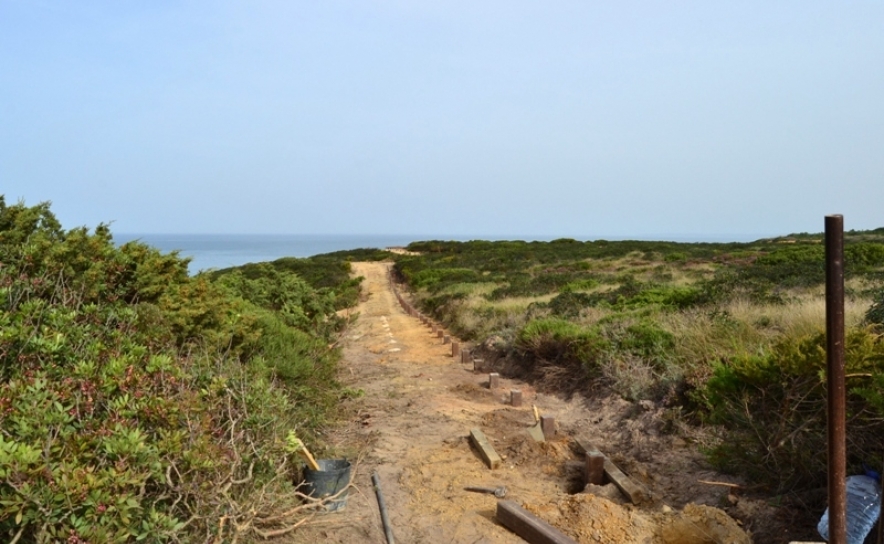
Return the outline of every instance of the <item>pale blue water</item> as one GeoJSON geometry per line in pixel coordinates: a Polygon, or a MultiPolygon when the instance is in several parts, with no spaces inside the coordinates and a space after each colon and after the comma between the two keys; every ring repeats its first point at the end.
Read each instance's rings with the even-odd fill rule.
{"type": "Polygon", "coordinates": [[[404,236],[378,235],[247,235],[216,234],[114,234],[115,241],[120,244],[137,239],[164,252],[179,251],[179,255],[192,258],[189,269],[192,274],[202,270],[225,268],[249,263],[271,261],[284,257],[306,257],[343,250],[366,248],[384,248],[394,246],[404,246],[417,239],[429,239],[404,236]]]}

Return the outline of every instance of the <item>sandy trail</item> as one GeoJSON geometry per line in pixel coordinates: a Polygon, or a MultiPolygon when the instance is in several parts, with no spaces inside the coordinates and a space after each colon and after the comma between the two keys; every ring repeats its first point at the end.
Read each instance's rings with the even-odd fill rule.
{"type": "MultiPolygon", "coordinates": [[[[350,419],[327,438],[340,451],[363,452],[345,512],[325,515],[292,537],[296,542],[385,543],[370,477],[373,470],[378,472],[397,543],[518,543],[525,542],[495,521],[496,498],[462,490],[466,485],[507,486],[509,499],[515,500],[564,530],[580,543],[741,543],[750,541],[723,512],[693,514],[687,529],[676,528],[675,514],[665,515],[659,512],[668,508],[660,502],[642,510],[576,491],[582,489],[582,460],[571,447],[574,435],[589,436],[608,454],[622,439],[638,445],[660,437],[642,437],[643,427],[605,416],[606,409],[623,411],[611,398],[593,406],[578,397],[569,400],[538,393],[529,384],[501,377],[500,387],[489,391],[487,372],[479,373],[451,356],[451,348],[419,321],[403,312],[389,286],[389,263],[353,263],[354,274],[365,277],[358,319],[345,336],[341,380],[350,387],[364,390],[364,396],[347,402],[350,419]],[[555,416],[560,431],[554,440],[540,444],[531,441],[524,430],[533,422],[531,407],[535,402],[544,414],[555,416]],[[504,461],[499,470],[489,470],[466,438],[474,426],[482,429],[504,461]],[[666,539],[661,526],[673,532],[698,531],[698,538],[666,539]],[[521,389],[524,401],[521,408],[509,406],[509,390],[521,389]],[[725,536],[717,537],[709,527],[712,516],[725,536]]],[[[650,465],[628,464],[623,467],[655,493],[668,492],[679,498],[668,501],[677,511],[690,501],[693,493],[704,503],[723,502],[721,489],[679,487],[686,466],[669,466],[672,476],[647,474],[660,471],[650,465]]],[[[686,452],[690,447],[667,442],[663,446],[686,452]]],[[[683,455],[685,464],[697,463],[697,455],[683,455]]]]}

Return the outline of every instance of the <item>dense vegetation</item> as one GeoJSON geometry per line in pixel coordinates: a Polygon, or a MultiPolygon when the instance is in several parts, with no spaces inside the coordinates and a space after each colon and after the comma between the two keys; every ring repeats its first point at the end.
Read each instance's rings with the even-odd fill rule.
{"type": "Polygon", "coordinates": [[[135,242],[115,246],[108,227],[63,229],[47,205],[8,205],[0,195],[0,530],[0,541],[15,542],[229,541],[235,536],[268,534],[290,528],[293,520],[291,432],[309,441],[342,394],[335,381],[336,335],[345,323],[335,310],[354,303],[360,281],[350,279],[345,253],[314,260],[293,259],[191,278],[187,272],[187,260],[135,242]]]}
{"type": "MultiPolygon", "coordinates": [[[[47,205],[8,205],[0,195],[0,535],[9,542],[226,541],[248,534],[267,535],[290,529],[296,519],[290,435],[312,440],[346,390],[335,383],[336,339],[346,322],[340,311],[357,303],[361,278],[350,278],[350,261],[389,258],[388,252],[357,250],[301,259],[291,258],[189,276],[186,259],[134,242],[116,246],[108,227],[63,229],[47,205]]],[[[551,390],[578,391],[591,383],[604,384],[627,399],[657,401],[675,433],[687,422],[704,422],[718,429],[718,439],[701,444],[712,461],[783,491],[824,486],[825,416],[823,253],[820,235],[804,234],[743,244],[687,244],[637,241],[469,242],[427,241],[407,248],[420,254],[397,256],[396,273],[412,287],[420,304],[460,335],[521,362],[528,376],[551,390]]],[[[848,311],[848,446],[851,463],[880,465],[882,453],[875,438],[884,432],[884,231],[848,232],[846,252],[848,311]]]]}
{"type": "MultiPolygon", "coordinates": [[[[408,249],[421,255],[398,258],[396,273],[413,288],[420,304],[458,334],[522,361],[526,373],[548,388],[575,392],[591,382],[605,384],[627,399],[658,401],[675,430],[686,422],[704,422],[718,429],[718,439],[702,445],[711,459],[725,469],[739,472],[782,492],[825,486],[825,421],[824,252],[821,235],[802,234],[750,243],[714,244],[630,241],[472,242],[429,241],[411,244],[408,249]]],[[[884,231],[847,232],[845,249],[848,320],[849,455],[855,470],[863,460],[878,467],[883,453],[875,438],[884,432],[884,328],[884,231]]]]}

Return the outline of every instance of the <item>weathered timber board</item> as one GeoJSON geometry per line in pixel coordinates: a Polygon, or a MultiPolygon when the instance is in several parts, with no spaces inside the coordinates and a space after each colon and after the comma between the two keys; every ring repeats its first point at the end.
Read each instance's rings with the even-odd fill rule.
{"type": "Polygon", "coordinates": [[[496,517],[499,522],[530,544],[577,544],[577,542],[544,521],[525,510],[513,501],[500,500],[497,506],[496,517]]]}
{"type": "Polygon", "coordinates": [[[606,457],[604,467],[605,474],[610,481],[634,504],[639,504],[646,499],[646,493],[643,487],[632,480],[609,460],[606,457]]]}
{"type": "Polygon", "coordinates": [[[481,430],[477,428],[475,428],[470,431],[470,436],[473,443],[479,451],[483,459],[490,469],[495,469],[499,467],[502,462],[501,458],[496,452],[481,430]]]}

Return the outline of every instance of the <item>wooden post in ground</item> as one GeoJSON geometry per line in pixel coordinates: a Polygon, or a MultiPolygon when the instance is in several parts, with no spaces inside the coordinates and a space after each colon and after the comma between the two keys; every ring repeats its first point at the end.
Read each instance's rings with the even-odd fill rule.
{"type": "Polygon", "coordinates": [[[550,440],[556,434],[555,419],[553,416],[545,416],[541,416],[541,427],[545,439],[550,440]]]}
{"type": "Polygon", "coordinates": [[[460,347],[458,342],[453,342],[451,343],[451,347],[452,349],[451,354],[453,358],[458,358],[460,355],[460,347]]]}
{"type": "Polygon", "coordinates": [[[516,407],[520,407],[522,404],[522,394],[521,390],[514,389],[510,391],[511,406],[516,407]]]}
{"type": "Polygon", "coordinates": [[[489,376],[489,389],[495,389],[500,386],[499,385],[499,373],[490,373],[489,376]]]}
{"type": "Polygon", "coordinates": [[[604,469],[605,457],[598,450],[586,452],[585,461],[585,484],[603,485],[605,477],[604,469]]]}

